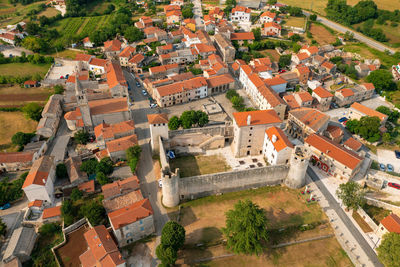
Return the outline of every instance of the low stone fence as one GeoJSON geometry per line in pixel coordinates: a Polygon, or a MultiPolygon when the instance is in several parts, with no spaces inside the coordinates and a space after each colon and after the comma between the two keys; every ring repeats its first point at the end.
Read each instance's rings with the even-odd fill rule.
{"type": "Polygon", "coordinates": [[[393,211],[392,212],[400,215],[400,206],[393,205],[376,199],[369,197],[365,197],[367,204],[372,205],[389,210],[393,211]]]}
{"type": "Polygon", "coordinates": [[[219,124],[221,125],[214,125],[212,126],[195,128],[178,130],[169,131],[169,138],[172,139],[172,138],[180,135],[187,134],[199,133],[208,134],[212,136],[219,135],[226,136],[233,135],[233,127],[224,123],[219,124]]]}
{"type": "Polygon", "coordinates": [[[373,230],[374,232],[378,229],[378,225],[376,225],[376,224],[373,220],[363,209],[360,209],[356,211],[359,213],[359,214],[364,220],[373,230]]]}

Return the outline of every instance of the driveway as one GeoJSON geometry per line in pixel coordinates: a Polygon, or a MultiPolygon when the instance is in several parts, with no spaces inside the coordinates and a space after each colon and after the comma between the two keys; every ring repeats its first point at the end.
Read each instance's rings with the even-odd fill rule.
{"type": "Polygon", "coordinates": [[[377,149],[377,159],[379,163],[382,163],[386,165],[389,164],[393,165],[394,169],[394,171],[400,173],[400,159],[396,159],[394,151],[390,150],[377,149]]]}

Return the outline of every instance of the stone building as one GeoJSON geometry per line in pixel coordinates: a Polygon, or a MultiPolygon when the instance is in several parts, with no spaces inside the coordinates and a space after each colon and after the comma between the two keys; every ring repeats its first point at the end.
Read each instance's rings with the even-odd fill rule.
{"type": "Polygon", "coordinates": [[[102,123],[98,125],[94,128],[94,133],[96,137],[96,141],[98,146],[100,149],[104,149],[106,144],[106,142],[123,137],[127,136],[132,135],[135,133],[135,128],[133,120],[128,120],[130,121],[125,121],[113,124],[102,123]]]}
{"type": "Polygon", "coordinates": [[[265,130],[271,126],[275,126],[279,128],[281,125],[282,121],[273,108],[268,110],[263,110],[244,112],[237,112],[233,113],[234,120],[233,124],[234,130],[234,138],[232,144],[232,150],[235,157],[243,157],[251,155],[258,155],[262,154],[263,145],[265,134],[265,130]]]}
{"type": "Polygon", "coordinates": [[[280,128],[274,127],[270,127],[265,131],[265,135],[263,147],[263,153],[266,159],[270,165],[288,164],[294,147],[292,143],[289,140],[285,133],[280,128]]]}
{"type": "Polygon", "coordinates": [[[150,125],[151,143],[152,152],[157,154],[159,150],[159,136],[163,139],[168,139],[168,115],[164,113],[160,114],[148,114],[147,117],[149,125],[150,125]]]}
{"type": "Polygon", "coordinates": [[[327,115],[315,109],[309,108],[298,108],[300,109],[291,110],[289,111],[287,127],[287,131],[292,137],[297,138],[302,141],[309,135],[316,133],[323,133],[327,128],[330,117],[327,115]]]}
{"type": "Polygon", "coordinates": [[[235,55],[236,51],[229,39],[228,39],[222,34],[218,33],[214,35],[215,44],[218,51],[222,58],[225,63],[233,63],[235,59],[235,55]]]}
{"type": "Polygon", "coordinates": [[[365,106],[357,102],[354,102],[350,107],[348,110],[347,115],[349,119],[354,119],[358,120],[365,116],[373,117],[377,117],[381,120],[381,125],[384,126],[385,125],[388,118],[388,116],[368,107],[365,106]]]}
{"type": "Polygon", "coordinates": [[[46,104],[42,112],[42,117],[40,120],[36,130],[36,133],[46,138],[48,138],[55,135],[63,111],[61,105],[63,97],[64,96],[57,94],[52,95],[46,104]]]}
{"type": "Polygon", "coordinates": [[[393,213],[390,214],[383,219],[382,219],[377,230],[376,229],[376,234],[380,237],[387,233],[395,233],[400,234],[400,217],[393,213]]]}
{"type": "Polygon", "coordinates": [[[29,260],[32,251],[34,247],[37,236],[34,228],[22,226],[13,231],[13,232],[4,253],[3,258],[3,262],[7,263],[11,261],[15,258],[18,258],[21,263],[25,262],[29,260]]]}

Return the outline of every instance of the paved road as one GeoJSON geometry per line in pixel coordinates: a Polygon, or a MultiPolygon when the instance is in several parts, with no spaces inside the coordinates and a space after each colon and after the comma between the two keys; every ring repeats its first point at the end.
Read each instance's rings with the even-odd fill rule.
{"type": "Polygon", "coordinates": [[[331,194],[324,184],[320,179],[316,173],[309,167],[307,170],[307,173],[312,180],[313,180],[320,190],[328,202],[330,207],[334,210],[346,226],[350,232],[357,241],[359,245],[368,256],[375,267],[383,266],[378,259],[376,254],[358,230],[347,216],[339,204],[331,194]]]}
{"type": "Polygon", "coordinates": [[[203,16],[202,11],[201,0],[192,0],[192,2],[194,5],[193,11],[194,15],[194,18],[196,22],[196,29],[199,30],[204,29],[203,16]]]}
{"type": "Polygon", "coordinates": [[[137,88],[133,76],[129,72],[124,71],[125,76],[131,88],[130,95],[134,102],[132,110],[137,135],[142,151],[141,157],[139,162],[137,174],[141,184],[141,190],[144,196],[149,198],[154,211],[154,215],[156,234],[159,236],[164,225],[169,219],[168,218],[167,212],[160,202],[158,191],[159,189],[156,175],[153,170],[153,161],[149,142],[150,140],[150,135],[149,126],[147,120],[147,114],[157,113],[157,109],[149,109],[149,101],[147,97],[142,95],[141,91],[144,87],[137,88]]]}
{"type": "MultiPolygon", "coordinates": [[[[355,31],[344,26],[334,22],[324,17],[318,16],[317,21],[322,23],[327,26],[337,31],[342,33],[346,33],[348,31],[353,33],[354,34],[354,38],[366,44],[371,47],[383,52],[386,50],[390,51],[392,54],[396,52],[395,50],[379,42],[365,36],[355,31]]],[[[306,16],[310,16],[310,12],[306,11],[303,10],[303,12],[306,16]]]]}

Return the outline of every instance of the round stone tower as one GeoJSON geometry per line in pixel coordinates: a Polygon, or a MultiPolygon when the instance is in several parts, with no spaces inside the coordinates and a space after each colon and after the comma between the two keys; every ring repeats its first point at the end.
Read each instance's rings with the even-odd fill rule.
{"type": "Polygon", "coordinates": [[[166,174],[162,173],[162,202],[164,206],[169,207],[173,207],[178,206],[180,201],[179,194],[179,169],[176,169],[175,173],[168,171],[166,174]]]}
{"type": "Polygon", "coordinates": [[[295,189],[303,187],[305,184],[305,177],[309,162],[309,158],[307,153],[305,151],[304,146],[295,146],[292,153],[290,160],[290,166],[288,174],[285,180],[285,185],[291,188],[295,189]]]}

